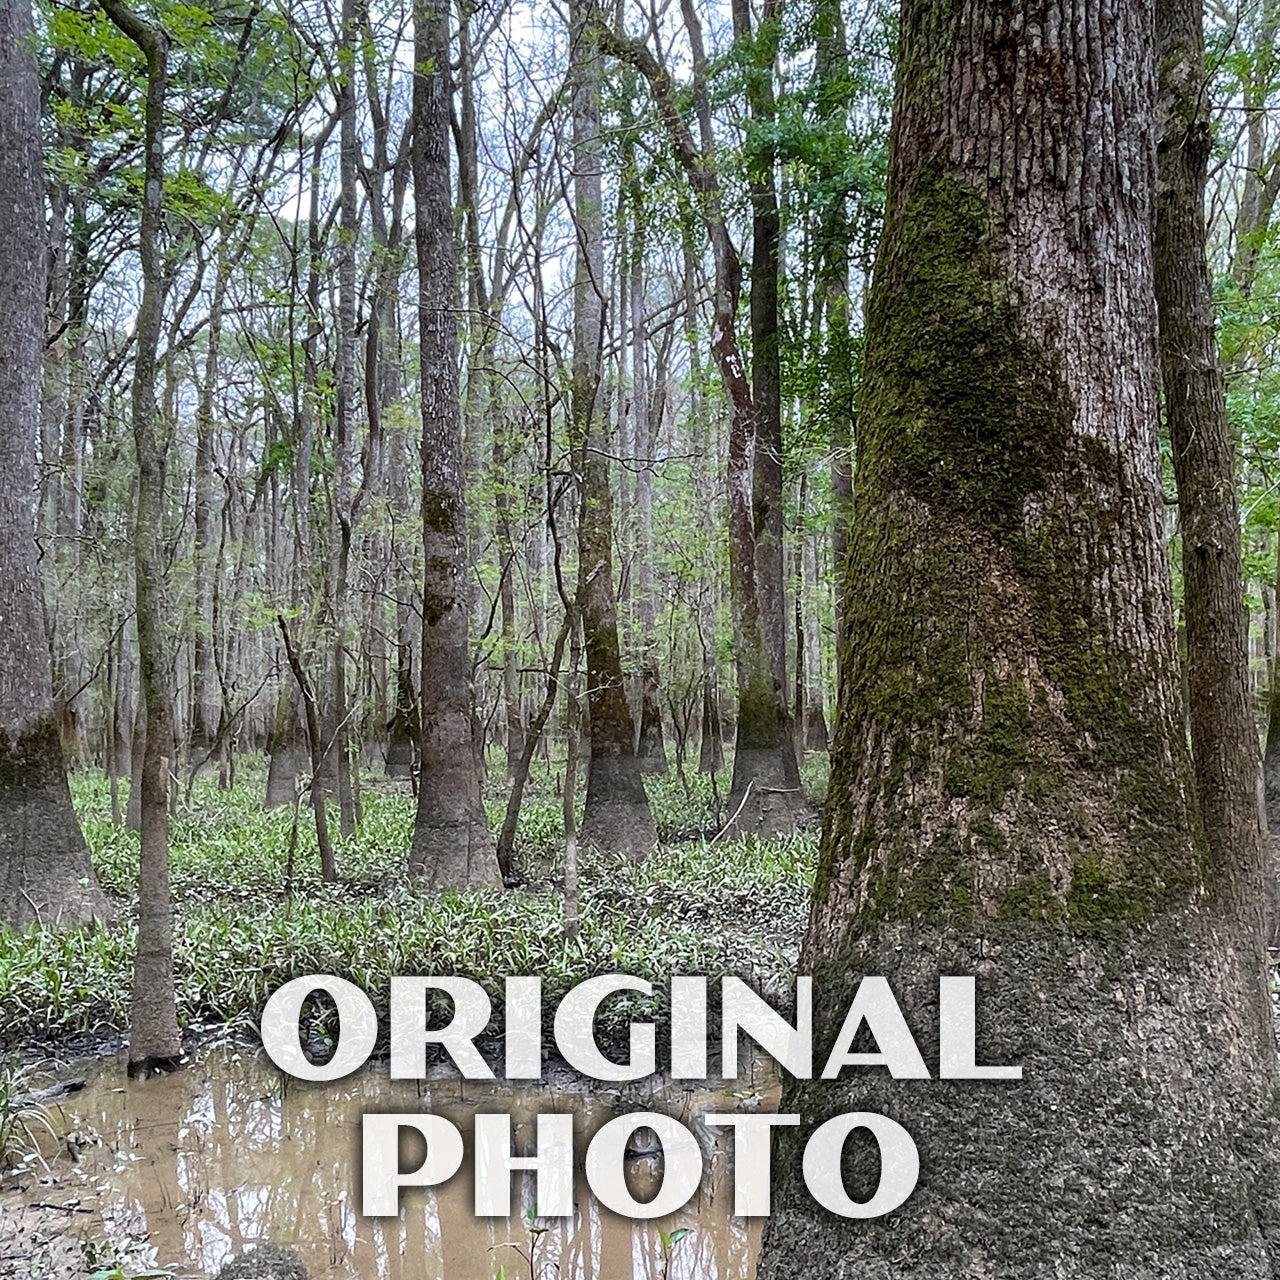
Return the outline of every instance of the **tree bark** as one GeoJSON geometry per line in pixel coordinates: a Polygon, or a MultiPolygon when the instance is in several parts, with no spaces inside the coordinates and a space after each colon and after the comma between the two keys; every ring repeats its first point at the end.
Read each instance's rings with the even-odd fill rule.
{"type": "Polygon", "coordinates": [[[421,772],[409,871],[437,888],[500,883],[494,843],[481,802],[479,774],[471,742],[467,543],[458,376],[457,275],[450,168],[450,97],[448,9],[441,0],[420,0],[415,6],[414,130],[412,152],[416,212],[415,229],[418,264],[422,426],[422,516],[424,556],[421,706],[421,772]]]}
{"type": "Polygon", "coordinates": [[[613,576],[613,522],[604,413],[599,403],[604,279],[603,209],[601,188],[600,97],[601,63],[597,33],[587,0],[576,0],[569,16],[574,63],[571,70],[574,162],[573,194],[577,252],[574,292],[574,342],[570,409],[572,441],[581,490],[578,596],[587,669],[587,705],[590,740],[586,801],[581,835],[583,843],[639,860],[653,850],[657,837],[635,750],[635,726],[625,693],[613,576]]]}
{"type": "MultiPolygon", "coordinates": [[[[914,1195],[891,1217],[853,1223],[819,1212],[797,1176],[799,1133],[783,1142],[760,1279],[820,1274],[916,1278],[1259,1280],[1276,1274],[1272,1137],[1265,1116],[1275,1103],[1275,1048],[1255,922],[1228,908],[1231,877],[1209,854],[1185,743],[1160,485],[1152,244],[1155,84],[1153,0],[1082,8],[1065,0],[907,0],[903,7],[886,225],[870,303],[847,592],[841,708],[811,921],[801,958],[819,993],[816,1039],[830,1038],[863,974],[885,975],[934,1064],[939,974],[981,977],[980,1061],[1021,1064],[1022,1082],[900,1083],[876,1074],[786,1086],[782,1105],[812,1125],[839,1111],[880,1111],[906,1126],[922,1153],[914,1195]]],[[[850,1189],[876,1183],[875,1145],[846,1152],[843,1174],[850,1189]]]]}
{"type": "Polygon", "coordinates": [[[1204,199],[1212,142],[1209,106],[1203,91],[1204,46],[1202,0],[1156,0],[1160,79],[1158,105],[1158,187],[1155,230],[1155,286],[1159,315],[1161,373],[1179,503],[1186,631],[1188,707],[1197,792],[1210,853],[1231,888],[1238,913],[1262,911],[1266,892],[1263,880],[1258,798],[1259,753],[1248,674],[1247,636],[1234,444],[1227,419],[1223,372],[1218,356],[1211,281],[1206,255],[1204,199]]]}
{"type": "Polygon", "coordinates": [[[38,73],[31,52],[31,12],[26,0],[6,0],[0,7],[0,178],[0,352],[0,477],[0,616],[5,622],[0,650],[0,922],[17,928],[33,921],[52,923],[110,918],[112,910],[97,883],[71,801],[54,703],[34,526],[35,462],[43,352],[46,258],[38,73]]]}
{"type": "Polygon", "coordinates": [[[140,782],[140,838],[138,931],[130,1014],[129,1074],[140,1074],[172,1064],[181,1056],[181,1043],[176,1017],[168,856],[168,789],[175,748],[175,730],[166,635],[165,558],[163,526],[167,441],[163,438],[156,399],[156,362],[168,279],[160,239],[163,224],[164,124],[169,38],[163,29],[143,22],[119,0],[101,0],[109,19],[142,51],[148,69],[144,132],[144,191],[139,238],[139,253],[143,287],[137,322],[131,409],[138,480],[134,531],[136,611],[141,693],[145,714],[145,739],[140,782]]]}

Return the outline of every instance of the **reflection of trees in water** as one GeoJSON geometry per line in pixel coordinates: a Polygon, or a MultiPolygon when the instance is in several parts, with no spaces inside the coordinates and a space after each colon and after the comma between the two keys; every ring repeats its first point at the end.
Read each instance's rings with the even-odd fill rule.
{"type": "MultiPolygon", "coordinates": [[[[494,1250],[505,1241],[528,1242],[525,1219],[487,1220],[473,1217],[470,1115],[479,1110],[511,1111],[518,1148],[525,1149],[534,1141],[536,1112],[573,1105],[579,1142],[613,1114],[587,1099],[534,1091],[519,1095],[444,1082],[426,1091],[375,1072],[335,1089],[283,1080],[272,1067],[251,1056],[223,1053],[182,1074],[119,1087],[119,1077],[109,1070],[77,1100],[76,1112],[104,1136],[106,1147],[91,1168],[115,1193],[102,1199],[104,1224],[113,1240],[150,1239],[163,1262],[178,1262],[215,1272],[232,1256],[267,1240],[294,1247],[317,1280],[490,1280],[501,1263],[509,1275],[527,1275],[527,1265],[510,1250],[494,1250]],[[364,1111],[437,1109],[463,1128],[468,1154],[461,1172],[444,1188],[410,1191],[401,1219],[363,1219],[358,1212],[361,1118],[364,1111]]],[[[579,1178],[575,1218],[548,1222],[539,1253],[543,1276],[569,1280],[654,1280],[664,1272],[656,1227],[603,1212],[579,1178]]],[[[730,1216],[732,1192],[725,1146],[718,1139],[710,1149],[709,1174],[689,1210],[663,1226],[694,1229],[675,1251],[668,1280],[738,1280],[750,1274],[758,1232],[730,1216]]],[[[534,1208],[532,1178],[517,1179],[519,1215],[534,1208]]],[[[632,1183],[642,1197],[657,1187],[652,1167],[632,1183]]]]}

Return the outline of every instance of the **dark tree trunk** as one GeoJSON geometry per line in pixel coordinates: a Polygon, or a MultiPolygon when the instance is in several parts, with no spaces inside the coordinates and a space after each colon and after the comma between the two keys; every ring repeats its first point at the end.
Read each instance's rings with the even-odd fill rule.
{"type": "Polygon", "coordinates": [[[641,710],[636,753],[642,773],[665,776],[669,768],[665,747],[659,690],[659,670],[656,662],[646,661],[641,674],[641,710]]]}
{"type": "Polygon", "coordinates": [[[406,778],[412,776],[416,763],[416,746],[420,734],[419,721],[410,665],[412,658],[411,648],[403,642],[397,645],[397,663],[395,677],[395,693],[393,711],[388,727],[388,742],[386,756],[386,772],[389,777],[406,778]]]}
{"type": "Polygon", "coordinates": [[[481,802],[479,774],[472,748],[468,632],[468,573],[463,464],[458,381],[457,276],[450,169],[450,50],[448,10],[440,0],[420,0],[415,9],[414,133],[412,147],[418,261],[422,419],[422,510],[424,557],[421,706],[421,773],[409,871],[437,888],[500,883],[494,843],[481,802]]]}
{"type": "Polygon", "coordinates": [[[574,295],[574,342],[571,397],[571,427],[581,492],[578,604],[581,614],[587,673],[587,706],[590,741],[586,801],[581,835],[583,843],[638,859],[647,855],[656,843],[656,832],[635,751],[635,726],[625,691],[618,632],[612,549],[613,533],[605,415],[599,404],[602,315],[605,286],[599,114],[601,64],[594,23],[589,22],[585,3],[575,3],[572,14],[573,80],[574,214],[578,240],[574,295]]]}
{"type": "MultiPolygon", "coordinates": [[[[1267,722],[1263,761],[1263,784],[1267,832],[1266,839],[1268,856],[1273,868],[1280,865],[1280,644],[1276,644],[1269,664],[1266,697],[1267,722]]],[[[1277,540],[1275,575],[1277,616],[1280,617],[1280,536],[1277,540]]],[[[1272,922],[1272,934],[1274,938],[1277,921],[1272,922]]],[[[1280,622],[1276,634],[1280,636],[1280,622]]]]}
{"type": "MultiPolygon", "coordinates": [[[[500,580],[499,595],[502,663],[502,687],[505,734],[505,757],[508,778],[514,778],[523,755],[524,745],[524,726],[522,720],[515,587],[515,550],[512,525],[510,483],[510,450],[505,425],[495,422],[493,452],[500,580]]],[[[490,412],[495,419],[499,417],[491,402],[490,412]]]]}
{"type": "MultiPolygon", "coordinates": [[[[804,749],[825,754],[830,748],[826,721],[820,631],[817,619],[812,617],[803,637],[805,660],[804,694],[807,702],[804,718],[805,737],[804,749]]],[[[800,579],[803,591],[811,601],[817,599],[822,587],[818,566],[818,549],[815,537],[805,531],[800,555],[800,579]]],[[[807,486],[802,476],[802,498],[807,498],[807,486]]]]}
{"type": "Polygon", "coordinates": [[[143,22],[118,0],[101,0],[109,17],[143,54],[148,68],[144,134],[144,195],[138,244],[143,286],[137,323],[131,409],[138,480],[134,533],[136,609],[141,695],[146,727],[139,792],[140,838],[138,932],[130,1015],[129,1073],[134,1074],[165,1066],[181,1056],[181,1043],[176,1018],[168,854],[168,793],[175,748],[175,727],[166,639],[166,570],[163,525],[167,441],[162,436],[156,402],[156,362],[167,282],[160,238],[163,218],[164,122],[169,39],[163,30],[143,22]]]}
{"type": "MultiPolygon", "coordinates": [[[[885,231],[870,301],[837,737],[811,921],[801,960],[820,993],[816,1039],[828,1042],[863,974],[886,975],[934,1066],[939,974],[980,975],[979,1060],[1022,1064],[1022,1082],[896,1083],[883,1073],[787,1086],[782,1104],[812,1124],[840,1111],[880,1111],[905,1125],[921,1150],[921,1176],[913,1196],[891,1217],[853,1223],[819,1211],[798,1178],[797,1133],[782,1148],[759,1276],[874,1275],[880,1280],[1039,1279],[1261,1280],[1275,1275],[1270,1141],[1259,1112],[1274,1100],[1275,1046],[1255,924],[1232,908],[1232,873],[1209,857],[1183,732],[1160,479],[1152,244],[1155,84],[1153,0],[1082,9],[1063,0],[905,0],[885,231]]],[[[875,1144],[845,1153],[844,1176],[852,1191],[877,1180],[875,1144]]]]}
{"type": "Polygon", "coordinates": [[[0,922],[17,927],[31,922],[58,923],[110,917],[112,910],[97,884],[69,794],[52,686],[33,518],[36,434],[39,418],[46,271],[39,84],[32,52],[31,12],[26,0],[6,0],[0,7],[0,187],[0,350],[0,616],[5,619],[0,654],[0,922]]]}
{"type": "Polygon", "coordinates": [[[723,736],[719,707],[719,692],[713,655],[704,657],[704,669],[702,687],[701,729],[699,759],[699,773],[714,774],[722,770],[724,765],[723,736]]]}
{"type": "Polygon", "coordinates": [[[1155,248],[1155,275],[1164,399],[1179,501],[1187,649],[1187,688],[1192,750],[1198,797],[1211,857],[1233,887],[1238,912],[1260,912],[1273,885],[1263,886],[1258,798],[1259,753],[1248,674],[1247,636],[1234,444],[1228,425],[1222,367],[1218,357],[1211,281],[1207,262],[1204,201],[1213,125],[1203,86],[1204,48],[1202,0],[1156,0],[1160,78],[1158,108],[1158,185],[1155,248]]]}
{"type": "Polygon", "coordinates": [[[733,0],[734,37],[747,48],[753,64],[748,91],[750,109],[760,137],[748,159],[752,212],[752,254],[750,278],[751,376],[750,405],[752,439],[730,440],[730,490],[742,490],[750,456],[750,509],[730,518],[731,578],[737,585],[733,593],[739,702],[729,806],[732,833],[770,836],[788,833],[807,813],[797,766],[786,679],[786,621],[784,577],[780,345],[778,332],[779,220],[775,173],[776,151],[769,139],[776,111],[772,83],[781,8],[780,0],[766,2],[759,30],[753,34],[748,0],[733,0]],[[740,563],[733,574],[733,548],[740,563]]]}
{"type": "Polygon", "coordinates": [[[410,447],[404,433],[398,433],[392,438],[397,454],[389,472],[390,503],[394,516],[392,541],[395,565],[396,669],[394,680],[395,699],[389,724],[386,769],[389,776],[406,778],[413,776],[419,765],[418,753],[421,731],[414,675],[415,637],[415,582],[420,551],[405,531],[412,533],[408,473],[412,460],[410,447]]]}
{"type": "Polygon", "coordinates": [[[336,860],[328,825],[326,791],[323,773],[324,750],[317,700],[312,685],[293,642],[283,613],[276,613],[289,665],[297,685],[305,713],[311,762],[309,789],[323,882],[334,883],[338,878],[336,860]]]}

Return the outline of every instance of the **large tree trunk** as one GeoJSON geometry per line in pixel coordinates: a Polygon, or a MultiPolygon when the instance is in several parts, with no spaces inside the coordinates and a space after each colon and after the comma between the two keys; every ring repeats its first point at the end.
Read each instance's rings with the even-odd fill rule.
{"type": "Polygon", "coordinates": [[[166,445],[161,435],[156,402],[156,360],[166,288],[166,272],[160,240],[163,216],[164,110],[167,87],[168,34],[144,22],[118,0],[102,0],[109,17],[138,47],[146,59],[148,87],[145,114],[145,190],[138,241],[143,287],[138,317],[131,408],[138,481],[134,532],[136,612],[141,692],[146,725],[140,784],[140,837],[138,932],[130,1010],[129,1072],[134,1074],[171,1063],[181,1055],[181,1045],[176,1018],[168,857],[168,786],[175,748],[175,728],[166,640],[165,562],[163,532],[166,445]]]}
{"type": "Polygon", "coordinates": [[[612,549],[613,533],[605,415],[599,403],[602,316],[605,285],[599,113],[601,62],[593,26],[584,5],[576,3],[571,13],[573,72],[574,217],[577,235],[577,257],[574,292],[574,345],[571,394],[571,427],[581,491],[578,604],[581,609],[587,674],[590,745],[582,842],[636,859],[646,856],[656,844],[656,832],[635,751],[635,726],[625,691],[618,632],[612,549]]]}
{"type": "Polygon", "coordinates": [[[35,446],[39,415],[45,297],[45,248],[39,86],[31,49],[31,13],[26,0],[6,0],[0,7],[0,154],[0,315],[0,490],[0,617],[5,621],[0,653],[0,922],[14,926],[109,917],[111,910],[95,879],[69,794],[53,695],[34,530],[35,446]]]}
{"type": "Polygon", "coordinates": [[[421,361],[424,572],[422,641],[421,772],[409,870],[437,888],[500,883],[494,843],[481,802],[479,773],[471,742],[467,543],[458,377],[457,278],[449,156],[450,99],[448,11],[441,0],[422,0],[415,8],[414,135],[412,149],[416,215],[421,361]]]}
{"type": "MultiPolygon", "coordinates": [[[[1259,1112],[1274,1100],[1275,1053],[1256,925],[1235,910],[1232,877],[1208,856],[1183,729],[1160,487],[1152,246],[1155,80],[1152,0],[1081,9],[1062,0],[906,0],[903,10],[886,230],[871,299],[850,558],[840,715],[814,905],[802,959],[820,994],[816,1038],[828,1041],[863,974],[886,975],[934,1065],[939,974],[980,976],[979,1061],[1022,1064],[1023,1082],[897,1083],[880,1071],[851,1080],[789,1085],[782,1104],[812,1124],[840,1111],[880,1111],[905,1125],[921,1150],[921,1175],[913,1197],[892,1217],[851,1224],[818,1210],[797,1176],[794,1138],[785,1141],[761,1265],[761,1279],[820,1274],[915,1278],[1257,1280],[1275,1275],[1270,1141],[1259,1112]]],[[[854,1194],[878,1178],[875,1146],[847,1152],[843,1175],[854,1194]]]]}

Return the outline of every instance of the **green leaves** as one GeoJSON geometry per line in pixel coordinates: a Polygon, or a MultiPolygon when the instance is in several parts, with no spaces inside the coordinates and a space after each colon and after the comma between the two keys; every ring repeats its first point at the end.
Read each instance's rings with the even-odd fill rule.
{"type": "MultiPolygon", "coordinates": [[[[817,844],[813,834],[733,846],[699,840],[660,849],[643,863],[584,862],[580,934],[565,939],[553,865],[537,891],[425,894],[402,874],[414,816],[410,798],[364,785],[364,825],[339,853],[347,882],[322,884],[312,831],[301,825],[293,897],[285,901],[283,880],[292,813],[261,812],[261,776],[227,794],[198,783],[195,807],[179,813],[172,823],[172,873],[177,914],[174,946],[181,1021],[252,1027],[269,990],[304,972],[341,974],[383,1000],[391,973],[465,973],[484,983],[499,1002],[506,973],[541,973],[551,994],[594,974],[624,969],[663,985],[671,972],[733,973],[776,981],[791,965],[784,948],[803,930],[817,844]]],[[[78,776],[74,788],[100,881],[122,907],[120,924],[111,929],[0,931],[0,1024],[9,1040],[118,1033],[126,1026],[134,940],[132,896],[136,882],[137,836],[111,826],[102,778],[78,776]]],[[[662,822],[678,824],[679,783],[671,781],[658,807],[662,822]]]]}

